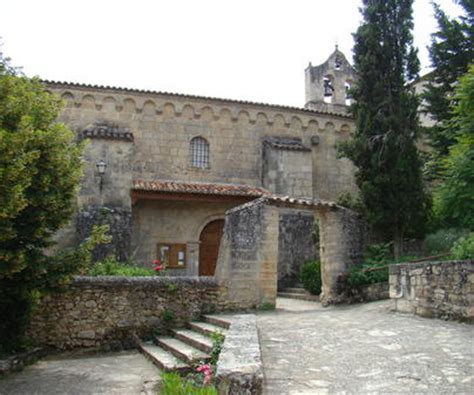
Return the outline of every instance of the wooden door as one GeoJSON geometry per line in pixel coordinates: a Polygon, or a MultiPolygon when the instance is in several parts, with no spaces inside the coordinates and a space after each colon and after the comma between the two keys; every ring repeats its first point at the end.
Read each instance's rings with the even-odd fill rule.
{"type": "Polygon", "coordinates": [[[224,220],[214,220],[206,225],[202,231],[200,236],[199,259],[199,276],[212,276],[214,275],[218,257],[220,243],[223,232],[224,220]]]}

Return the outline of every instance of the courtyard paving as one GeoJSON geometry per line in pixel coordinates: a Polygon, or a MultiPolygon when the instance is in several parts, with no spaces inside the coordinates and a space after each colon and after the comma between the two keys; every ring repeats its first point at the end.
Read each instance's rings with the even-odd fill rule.
{"type": "Polygon", "coordinates": [[[132,351],[80,356],[72,354],[62,354],[60,358],[52,356],[27,367],[23,372],[12,374],[0,380],[0,395],[77,395],[102,394],[127,395],[150,394],[154,393],[153,388],[157,385],[160,372],[147,359],[137,352],[132,351]]]}
{"type": "Polygon", "coordinates": [[[340,307],[322,308],[319,303],[278,298],[276,311],[258,314],[258,323],[265,374],[265,395],[290,394],[474,394],[474,328],[470,325],[389,312],[390,301],[384,301],[340,307]]]}

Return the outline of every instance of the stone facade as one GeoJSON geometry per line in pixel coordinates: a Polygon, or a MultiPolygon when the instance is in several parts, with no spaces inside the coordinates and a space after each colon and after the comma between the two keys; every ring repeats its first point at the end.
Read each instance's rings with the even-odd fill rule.
{"type": "Polygon", "coordinates": [[[131,334],[147,335],[156,330],[164,330],[169,326],[179,326],[204,314],[227,309],[225,294],[214,279],[206,277],[195,278],[177,277],[77,277],[71,285],[63,292],[43,297],[34,311],[27,335],[37,344],[63,349],[69,349],[78,347],[127,346],[131,340],[131,334]]]}
{"type": "Polygon", "coordinates": [[[421,316],[464,320],[470,322],[474,322],[474,260],[464,261],[428,262],[423,263],[390,265],[390,296],[395,311],[413,313],[421,316]]]}
{"type": "MultiPolygon", "coordinates": [[[[187,243],[186,270],[169,271],[175,274],[195,275],[199,264],[199,230],[203,228],[203,221],[224,217],[224,212],[249,200],[225,198],[217,193],[206,199],[198,193],[150,193],[133,198],[135,183],[141,181],[149,182],[157,180],[174,181],[194,185],[205,183],[263,188],[272,193],[288,196],[336,200],[340,194],[356,192],[352,165],[348,160],[337,158],[336,147],[338,142],[347,139],[354,131],[353,119],[346,114],[344,105],[323,106],[316,108],[315,103],[324,104],[322,93],[315,88],[316,81],[313,77],[307,81],[313,107],[298,108],[168,93],[45,81],[46,88],[61,97],[66,105],[59,119],[75,131],[79,139],[89,139],[84,155],[84,176],[78,199],[78,213],[71,225],[59,233],[57,239],[61,247],[75,245],[84,237],[94,223],[108,223],[114,238],[113,244],[96,253],[98,258],[113,252],[120,260],[131,260],[147,266],[156,255],[158,243],[187,243]],[[196,154],[206,156],[206,163],[195,165],[191,151],[191,141],[196,138],[204,139],[208,151],[196,154]],[[98,162],[106,164],[104,174],[98,173],[98,162]]],[[[353,75],[349,64],[337,65],[333,59],[341,57],[337,50],[323,66],[325,73],[333,73],[337,96],[340,88],[353,75]]]]}

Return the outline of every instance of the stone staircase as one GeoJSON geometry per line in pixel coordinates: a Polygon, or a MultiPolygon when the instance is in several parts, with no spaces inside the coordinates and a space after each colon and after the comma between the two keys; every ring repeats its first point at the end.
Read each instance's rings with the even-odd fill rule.
{"type": "Polygon", "coordinates": [[[314,295],[305,290],[304,288],[300,287],[295,287],[291,288],[284,288],[278,291],[277,296],[278,297],[296,299],[300,300],[313,301],[319,302],[319,295],[314,295]]]}
{"type": "Polygon", "coordinates": [[[225,335],[231,323],[220,318],[212,316],[204,316],[204,322],[189,322],[186,329],[173,329],[170,336],[155,336],[153,341],[143,343],[139,342],[138,349],[147,357],[159,368],[166,372],[171,372],[186,373],[192,370],[193,366],[202,361],[206,362],[210,360],[213,342],[210,334],[219,332],[225,335]]]}

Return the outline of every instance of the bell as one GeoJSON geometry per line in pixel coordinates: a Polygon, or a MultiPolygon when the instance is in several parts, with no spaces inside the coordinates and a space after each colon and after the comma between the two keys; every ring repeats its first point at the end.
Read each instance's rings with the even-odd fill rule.
{"type": "Polygon", "coordinates": [[[329,97],[332,96],[334,88],[332,87],[331,82],[330,80],[324,80],[324,95],[325,97],[329,97]]]}

